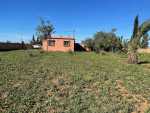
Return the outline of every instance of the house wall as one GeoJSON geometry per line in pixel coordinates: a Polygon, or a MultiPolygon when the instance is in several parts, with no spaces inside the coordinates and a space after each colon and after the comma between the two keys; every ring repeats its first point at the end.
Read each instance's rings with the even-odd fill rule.
{"type": "Polygon", "coordinates": [[[140,53],[150,53],[150,48],[147,48],[143,49],[141,48],[137,50],[139,54],[140,53]]]}
{"type": "Polygon", "coordinates": [[[53,39],[53,37],[51,40],[55,40],[55,46],[48,46],[48,40],[50,40],[50,39],[43,40],[43,43],[42,47],[44,51],[60,51],[65,52],[70,51],[74,51],[74,45],[75,41],[72,39],[59,39],[61,38],[57,39],[53,39]],[[70,41],[70,46],[68,47],[64,47],[64,41],[70,41]]]}

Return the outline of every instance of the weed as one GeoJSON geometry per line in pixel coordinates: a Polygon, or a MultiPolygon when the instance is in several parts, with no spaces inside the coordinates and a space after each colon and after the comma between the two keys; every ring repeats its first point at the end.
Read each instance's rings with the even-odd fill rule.
{"type": "MultiPolygon", "coordinates": [[[[133,95],[140,95],[146,99],[149,103],[150,92],[149,88],[150,84],[150,78],[149,63],[137,65],[129,65],[123,62],[126,60],[127,56],[123,54],[103,53],[101,55],[93,53],[72,53],[74,52],[66,53],[58,52],[50,53],[46,53],[36,50],[30,50],[26,51],[22,51],[0,52],[0,59],[3,61],[0,66],[0,112],[5,113],[16,112],[23,113],[28,112],[35,113],[39,112],[40,113],[91,113],[130,113],[134,111],[138,103],[133,98],[133,95]],[[132,96],[124,97],[121,88],[117,86],[116,80],[123,81],[119,83],[123,85],[124,89],[126,89],[132,96]]],[[[150,55],[148,54],[140,54],[142,61],[149,61],[150,55]]],[[[146,112],[149,113],[149,110],[146,112]]]]}

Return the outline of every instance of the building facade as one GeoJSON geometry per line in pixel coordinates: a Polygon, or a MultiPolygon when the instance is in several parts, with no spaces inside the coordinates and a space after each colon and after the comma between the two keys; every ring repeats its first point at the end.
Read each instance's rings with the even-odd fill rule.
{"type": "Polygon", "coordinates": [[[74,51],[75,41],[75,39],[71,37],[67,37],[61,36],[57,37],[55,36],[51,36],[53,37],[48,37],[45,39],[43,39],[42,44],[42,49],[45,51],[50,51],[48,52],[53,51],[58,51],[63,52],[74,51]]]}

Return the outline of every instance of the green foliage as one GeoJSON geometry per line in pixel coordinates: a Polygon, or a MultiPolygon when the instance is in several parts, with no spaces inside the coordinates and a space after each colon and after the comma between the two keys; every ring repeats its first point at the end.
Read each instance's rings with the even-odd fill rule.
{"type": "MultiPolygon", "coordinates": [[[[134,28],[133,33],[128,45],[128,62],[133,64],[137,64],[138,63],[138,59],[137,50],[140,46],[141,42],[140,44],[140,42],[143,36],[144,37],[146,36],[144,36],[150,29],[150,20],[148,20],[144,22],[142,23],[144,24],[139,25],[138,15],[137,17],[136,15],[134,22],[134,28]]],[[[145,37],[144,41],[143,43],[142,41],[142,45],[144,43],[144,46],[147,46],[147,39],[145,37]]]]}
{"type": "Polygon", "coordinates": [[[139,30],[140,34],[141,37],[147,33],[150,29],[150,20],[146,20],[148,21],[142,22],[144,23],[140,25],[142,26],[139,26],[139,30]]]}
{"type": "Polygon", "coordinates": [[[37,29],[37,34],[40,39],[43,38],[45,38],[47,36],[51,36],[52,33],[54,33],[54,27],[51,23],[51,22],[47,20],[48,21],[46,21],[41,18],[40,20],[40,24],[37,26],[36,31],[37,29]]]}
{"type": "Polygon", "coordinates": [[[138,16],[136,16],[134,22],[133,34],[131,39],[135,39],[133,38],[137,37],[139,30],[139,21],[138,16]]]}
{"type": "Polygon", "coordinates": [[[110,51],[114,52],[122,49],[123,48],[122,45],[122,37],[115,36],[117,35],[113,32],[110,32],[106,33],[108,32],[104,32],[100,31],[102,32],[98,32],[92,37],[94,38],[90,38],[82,42],[84,45],[92,50],[97,52],[98,53],[103,50],[104,51],[110,51]]]}
{"type": "Polygon", "coordinates": [[[36,42],[34,34],[32,37],[31,44],[35,44],[36,42]]]}
{"type": "MultiPolygon", "coordinates": [[[[105,55],[98,55],[94,53],[76,53],[76,55],[72,55],[68,53],[54,52],[56,53],[40,53],[40,51],[35,50],[23,51],[1,52],[0,55],[1,60],[0,63],[0,113],[8,113],[12,112],[19,113],[60,113],[116,113],[129,113],[134,110],[135,102],[133,98],[128,99],[128,98],[121,95],[116,86],[116,80],[122,80],[127,90],[131,93],[136,95],[140,95],[144,97],[148,100],[150,96],[150,92],[149,88],[150,84],[150,79],[149,64],[143,65],[129,65],[124,62],[127,57],[126,55],[121,55],[109,53],[105,55]],[[36,57],[32,57],[28,54],[30,54],[31,53],[36,57]]],[[[150,55],[148,54],[141,54],[140,56],[143,61],[149,61],[150,55]]]]}
{"type": "Polygon", "coordinates": [[[126,54],[128,50],[128,45],[129,43],[128,39],[124,39],[122,42],[123,49],[122,49],[126,54]]]}
{"type": "Polygon", "coordinates": [[[94,49],[94,45],[93,47],[94,43],[94,40],[92,38],[88,38],[84,41],[81,42],[83,43],[85,47],[87,47],[91,50],[93,51],[94,49]]]}
{"type": "Polygon", "coordinates": [[[31,45],[38,44],[42,44],[42,41],[40,37],[38,35],[37,39],[33,34],[32,39],[30,43],[31,45]]]}
{"type": "Polygon", "coordinates": [[[144,24],[139,25],[138,15],[137,17],[136,15],[134,22],[134,28],[132,36],[130,41],[129,45],[128,49],[129,47],[129,51],[136,51],[140,45],[140,42],[143,36],[143,41],[145,41],[141,43],[144,43],[144,46],[148,45],[147,44],[147,39],[148,41],[147,37],[149,36],[146,36],[147,33],[150,29],[150,20],[148,20],[144,22],[142,23],[144,24]]]}
{"type": "Polygon", "coordinates": [[[143,35],[140,45],[141,48],[148,48],[149,42],[148,43],[149,39],[149,35],[148,34],[144,34],[146,35],[143,35]]]}

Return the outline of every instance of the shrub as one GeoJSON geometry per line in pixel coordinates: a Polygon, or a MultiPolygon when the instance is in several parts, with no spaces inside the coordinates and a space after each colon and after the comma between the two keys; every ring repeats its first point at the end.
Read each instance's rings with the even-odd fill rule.
{"type": "Polygon", "coordinates": [[[86,39],[86,40],[82,42],[85,46],[89,48],[89,49],[98,53],[102,50],[109,52],[115,52],[122,49],[123,45],[123,41],[122,37],[117,36],[114,32],[105,32],[101,31],[96,33],[95,34],[93,37],[93,38],[86,39]]]}

